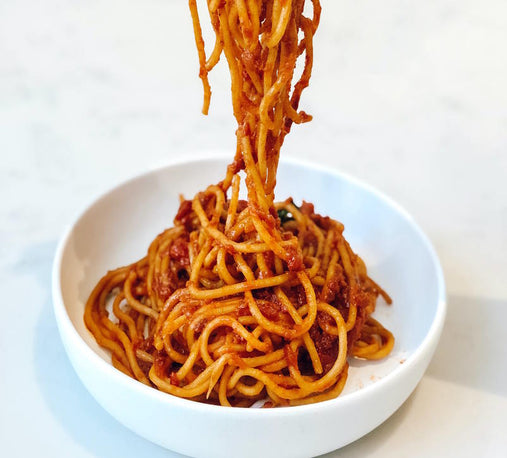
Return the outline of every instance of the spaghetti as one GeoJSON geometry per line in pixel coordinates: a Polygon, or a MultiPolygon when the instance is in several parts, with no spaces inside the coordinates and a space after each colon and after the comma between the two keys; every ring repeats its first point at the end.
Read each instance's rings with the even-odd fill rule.
{"type": "Polygon", "coordinates": [[[307,122],[312,118],[298,108],[302,91],[308,85],[313,63],[313,37],[319,22],[321,9],[318,0],[312,0],[312,17],[304,16],[305,0],[207,0],[207,6],[216,38],[213,52],[206,58],[196,0],[189,0],[204,90],[203,112],[207,114],[211,95],[208,74],[224,54],[231,73],[233,111],[238,123],[236,153],[223,181],[197,194],[191,201],[182,199],[173,226],[156,237],[142,260],[107,273],[95,287],[86,304],[84,321],[99,345],[111,351],[114,367],[147,385],[181,397],[228,406],[250,406],[258,400],[268,400],[264,406],[300,405],[335,398],[342,391],[348,374],[347,356],[378,360],[392,351],[394,336],[371,317],[379,294],[390,304],[390,297],[368,276],[365,265],[343,237],[343,224],[317,214],[309,202],[298,207],[291,199],[275,203],[274,193],[280,148],[293,123],[307,122]],[[298,57],[305,60],[298,82],[292,82],[298,57]],[[248,201],[240,200],[241,182],[246,185],[248,201]]]}

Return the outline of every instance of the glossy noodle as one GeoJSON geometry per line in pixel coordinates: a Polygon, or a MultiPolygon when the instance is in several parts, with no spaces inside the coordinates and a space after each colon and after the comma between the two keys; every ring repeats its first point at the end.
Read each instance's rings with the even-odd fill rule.
{"type": "Polygon", "coordinates": [[[368,275],[365,265],[343,237],[343,224],[316,213],[311,203],[275,202],[275,183],[281,145],[293,124],[305,123],[312,118],[298,107],[302,92],[308,86],[313,64],[313,37],[318,27],[321,10],[318,0],[209,0],[205,4],[216,38],[210,54],[206,56],[197,3],[189,1],[204,90],[203,112],[207,114],[211,96],[208,74],[224,55],[230,70],[233,112],[238,124],[236,153],[222,181],[197,194],[191,201],[182,199],[173,225],[155,238],[143,259],[105,274],[87,300],[84,320],[99,345],[111,351],[114,367],[145,384],[179,397],[226,406],[248,407],[260,400],[265,407],[307,404],[337,397],[346,383],[348,367],[347,358],[380,359],[389,354],[395,341],[391,333],[371,317],[379,295],[389,304],[390,298],[368,275]],[[299,79],[293,79],[298,59],[302,68],[299,79]],[[242,185],[246,188],[247,200],[239,198],[242,185]]]}

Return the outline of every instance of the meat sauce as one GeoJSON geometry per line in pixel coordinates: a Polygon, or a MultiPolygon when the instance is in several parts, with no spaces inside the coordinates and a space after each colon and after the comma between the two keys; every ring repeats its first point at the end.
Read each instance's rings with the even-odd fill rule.
{"type": "MultiPolygon", "coordinates": [[[[326,314],[318,312],[317,319],[308,333],[314,342],[325,373],[330,370],[336,359],[338,352],[338,338],[323,331],[319,323],[336,326],[334,320],[326,314]]],[[[338,308],[346,321],[349,313],[348,302],[349,291],[343,268],[338,264],[335,274],[329,281],[325,296],[322,300],[338,308]]],[[[254,292],[261,313],[270,320],[280,323],[292,323],[290,316],[275,294],[270,290],[259,290],[254,292]]],[[[360,337],[361,330],[372,308],[371,297],[360,291],[355,291],[355,300],[358,306],[355,326],[347,333],[347,342],[349,350],[360,337]]],[[[188,268],[190,263],[188,248],[188,237],[177,238],[170,247],[169,254],[173,263],[181,268],[188,268]]],[[[192,201],[183,200],[175,218],[175,224],[184,225],[188,232],[197,229],[198,222],[192,208],[192,201]]],[[[310,218],[320,227],[326,230],[331,227],[332,219],[315,213],[314,204],[303,201],[299,210],[310,218]]],[[[292,246],[286,246],[287,255],[286,263],[289,271],[297,272],[304,268],[303,258],[300,248],[292,246]]],[[[161,297],[168,297],[178,286],[178,277],[168,273],[161,277],[155,288],[161,297]]],[[[310,358],[305,348],[301,347],[299,353],[287,355],[300,369],[303,374],[311,374],[313,370],[310,358]]],[[[267,214],[250,207],[264,223],[268,231],[272,233],[280,228],[280,221],[277,214],[267,214]]],[[[303,286],[294,287],[289,298],[297,308],[306,304],[306,296],[303,286]]],[[[274,272],[274,254],[270,251],[264,255],[267,268],[274,272]]],[[[237,211],[239,214],[249,206],[247,200],[238,200],[237,211]]],[[[234,264],[229,257],[227,263],[234,277],[242,274],[235,268],[234,264]]],[[[200,201],[204,208],[215,203],[208,198],[204,198],[201,194],[200,201]]],[[[248,306],[244,303],[238,312],[239,316],[248,314],[248,306]]],[[[245,167],[241,160],[230,165],[235,170],[245,167]]],[[[204,319],[195,330],[199,334],[206,323],[204,319]]],[[[284,346],[284,338],[279,345],[284,346]]]]}

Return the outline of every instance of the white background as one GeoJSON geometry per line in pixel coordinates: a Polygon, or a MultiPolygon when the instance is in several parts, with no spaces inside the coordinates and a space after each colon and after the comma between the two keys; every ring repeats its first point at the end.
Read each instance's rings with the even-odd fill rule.
{"type": "MultiPolygon", "coordinates": [[[[399,0],[324,0],[322,22],[315,41],[315,68],[311,86],[303,95],[302,108],[314,115],[314,122],[295,127],[285,142],[283,156],[308,159],[348,172],[376,186],[402,204],[413,215],[435,244],[444,268],[449,296],[449,313],[439,348],[422,382],[401,409],[375,431],[330,457],[460,456],[507,456],[507,347],[505,333],[507,311],[507,3],[503,0],[429,0],[422,2],[399,0]]],[[[226,68],[222,65],[211,78],[213,93],[210,117],[200,115],[202,95],[187,3],[183,0],[0,0],[0,280],[2,316],[0,327],[0,456],[149,457],[175,456],[129,432],[102,410],[80,384],[65,355],[56,328],[50,296],[50,272],[53,253],[62,230],[88,201],[119,181],[172,159],[214,150],[234,151],[234,129],[226,68]]]]}

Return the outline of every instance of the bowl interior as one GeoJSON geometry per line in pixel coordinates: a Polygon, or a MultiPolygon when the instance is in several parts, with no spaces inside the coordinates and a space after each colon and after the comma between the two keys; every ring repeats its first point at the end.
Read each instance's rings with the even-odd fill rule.
{"type": "MultiPolygon", "coordinates": [[[[315,204],[316,211],[341,221],[345,226],[345,236],[355,252],[364,259],[370,276],[393,297],[393,306],[387,306],[380,299],[374,316],[395,334],[396,343],[390,357],[378,362],[365,362],[351,360],[351,368],[343,396],[373,383],[401,366],[421,344],[435,319],[443,288],[438,263],[429,242],[406,213],[375,190],[335,172],[294,162],[282,162],[278,173],[276,194],[279,201],[292,196],[297,203],[304,199],[315,204]]],[[[109,270],[132,262],[144,256],[150,243],[157,234],[171,225],[179,205],[179,194],[189,198],[209,184],[218,182],[224,177],[227,161],[223,159],[208,159],[169,166],[147,173],[116,187],[91,205],[82,215],[72,229],[63,248],[60,273],[61,290],[63,301],[72,324],[88,346],[110,364],[110,355],[98,345],[83,324],[84,304],[97,281],[109,270]]]]}

